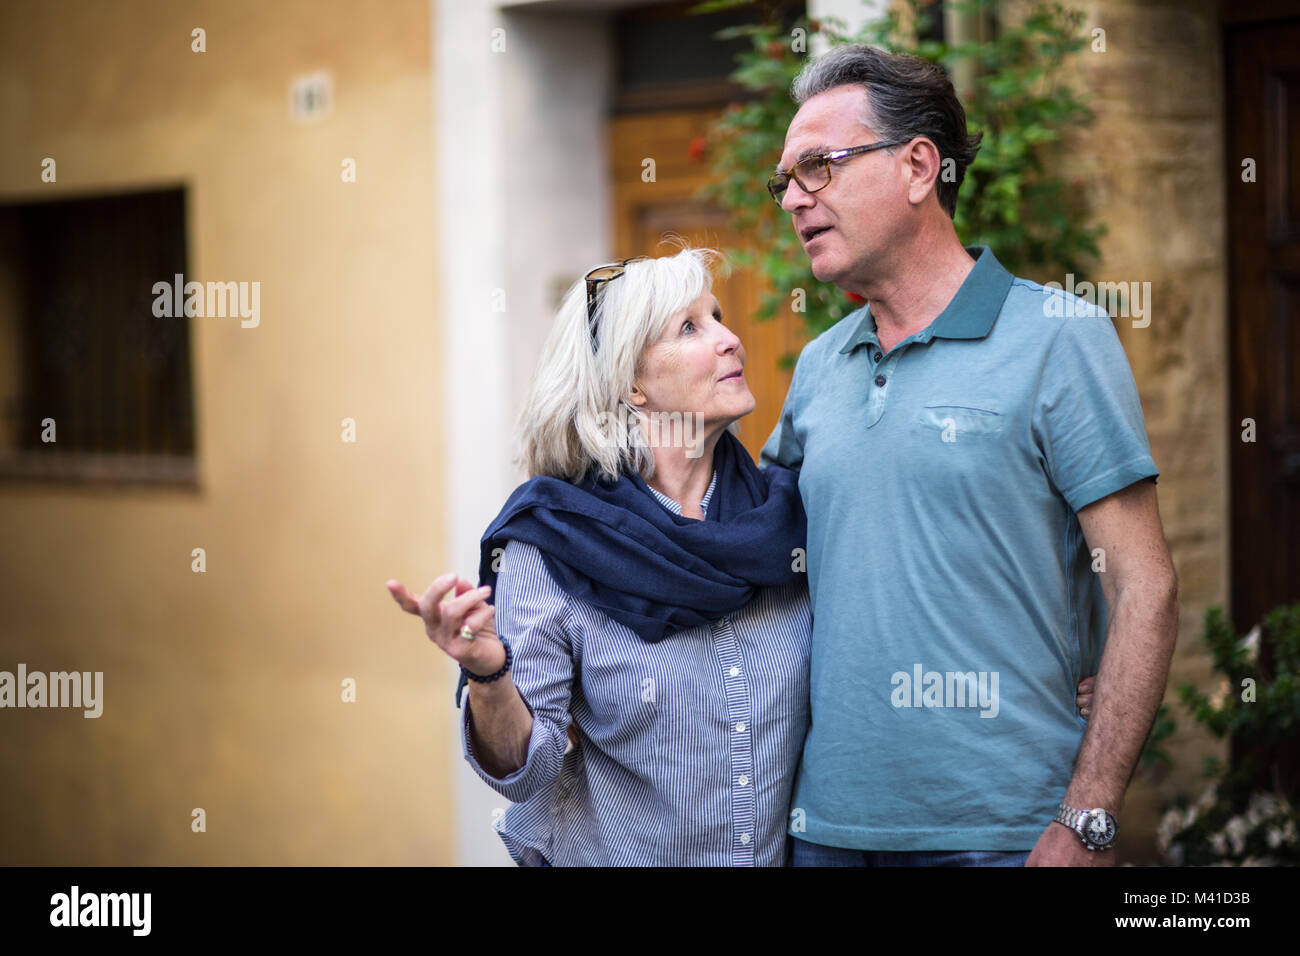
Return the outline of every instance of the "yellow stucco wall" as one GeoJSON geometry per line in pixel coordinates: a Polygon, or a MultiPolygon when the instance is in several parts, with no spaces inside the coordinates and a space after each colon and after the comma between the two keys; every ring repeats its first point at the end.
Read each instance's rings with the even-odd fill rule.
{"type": "Polygon", "coordinates": [[[188,188],[189,279],[261,282],[261,326],[241,329],[237,319],[190,318],[200,483],[196,491],[0,482],[0,669],[104,671],[104,713],[98,720],[67,710],[0,710],[0,863],[121,864],[356,864],[452,862],[450,685],[444,663],[383,590],[388,576],[422,588],[441,568],[439,336],[436,306],[430,3],[420,0],[371,4],[313,0],[102,3],[24,0],[0,8],[0,200],[20,200],[179,184],[188,188]],[[290,78],[322,68],[334,74],[334,112],[314,125],[289,121],[290,78]],[[40,182],[41,159],[57,159],[58,183],[40,182]],[[344,157],[357,160],[357,183],[340,180],[344,157]],[[191,571],[191,550],[206,548],[207,572],[191,571]],[[207,833],[191,832],[191,810],[206,810],[207,833]],[[191,52],[193,28],[205,28],[207,53],[191,52]],[[357,443],[342,442],[340,421],[356,420],[357,443]],[[343,679],[357,681],[357,702],[341,701],[343,679]]]}

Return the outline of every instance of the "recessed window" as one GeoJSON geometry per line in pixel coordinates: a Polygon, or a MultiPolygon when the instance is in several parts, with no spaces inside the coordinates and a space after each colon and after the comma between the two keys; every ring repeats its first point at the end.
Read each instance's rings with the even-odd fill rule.
{"type": "Polygon", "coordinates": [[[0,472],[1,476],[45,479],[193,481],[195,441],[188,318],[154,316],[155,284],[186,272],[184,191],[170,190],[31,203],[0,204],[0,472]]]}

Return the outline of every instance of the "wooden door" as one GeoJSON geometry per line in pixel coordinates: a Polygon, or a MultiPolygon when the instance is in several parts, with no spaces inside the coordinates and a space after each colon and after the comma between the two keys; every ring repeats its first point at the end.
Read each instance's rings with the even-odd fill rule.
{"type": "MultiPolygon", "coordinates": [[[[709,166],[704,148],[709,123],[718,113],[710,109],[620,116],[611,119],[609,140],[612,169],[615,252],[619,257],[641,254],[664,255],[672,252],[662,241],[667,234],[676,234],[693,246],[705,246],[721,251],[743,245],[729,228],[725,212],[698,197],[700,189],[709,180],[709,166]],[[643,177],[646,159],[654,160],[654,180],[648,183],[643,177]]],[[[713,287],[723,311],[724,322],[737,333],[746,351],[746,380],[756,399],[756,410],[740,422],[740,438],[755,460],[778,419],[790,383],[791,371],[780,366],[783,355],[796,355],[806,340],[799,315],[793,312],[767,321],[754,320],[760,289],[759,280],[751,271],[734,269],[729,276],[718,273],[713,287]]]]}
{"type": "Polygon", "coordinates": [[[1300,600],[1300,20],[1232,28],[1226,35],[1230,276],[1231,554],[1233,619],[1240,630],[1255,626],[1266,612],[1280,604],[1300,600]],[[1242,440],[1245,419],[1254,420],[1255,441],[1242,440]],[[1243,181],[1243,161],[1253,160],[1254,182],[1243,181]]]}

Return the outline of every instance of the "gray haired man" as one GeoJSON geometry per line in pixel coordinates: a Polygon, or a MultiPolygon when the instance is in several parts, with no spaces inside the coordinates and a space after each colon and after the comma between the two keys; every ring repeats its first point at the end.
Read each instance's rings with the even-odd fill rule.
{"type": "Polygon", "coordinates": [[[863,297],[868,303],[810,343],[800,357],[781,418],[762,458],[798,470],[808,518],[808,568],[813,605],[811,720],[795,790],[791,828],[795,865],[1109,865],[1121,802],[1165,687],[1177,626],[1177,580],[1161,527],[1151,458],[1136,386],[1111,320],[1097,307],[1007,273],[987,247],[963,248],[952,222],[961,181],[978,148],[950,82],[936,65],[863,46],[842,46],[810,62],[794,85],[798,108],[769,188],[792,220],[817,278],[863,297]],[[1074,691],[1081,675],[1099,673],[1090,720],[1075,712],[1074,691]]]}

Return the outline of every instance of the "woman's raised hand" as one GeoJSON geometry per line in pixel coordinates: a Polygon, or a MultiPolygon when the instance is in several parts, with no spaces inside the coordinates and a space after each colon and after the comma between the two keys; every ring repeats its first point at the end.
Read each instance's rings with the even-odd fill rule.
{"type": "Polygon", "coordinates": [[[449,573],[436,578],[422,596],[415,597],[397,580],[389,580],[386,586],[402,610],[422,618],[428,637],[448,655],[467,670],[479,676],[488,676],[497,672],[505,664],[505,650],[497,635],[494,620],[495,608],[486,602],[492,588],[485,586],[477,589],[469,582],[449,573]],[[465,627],[476,636],[468,640],[460,634],[465,627]],[[453,592],[454,596],[444,601],[453,592]]]}

